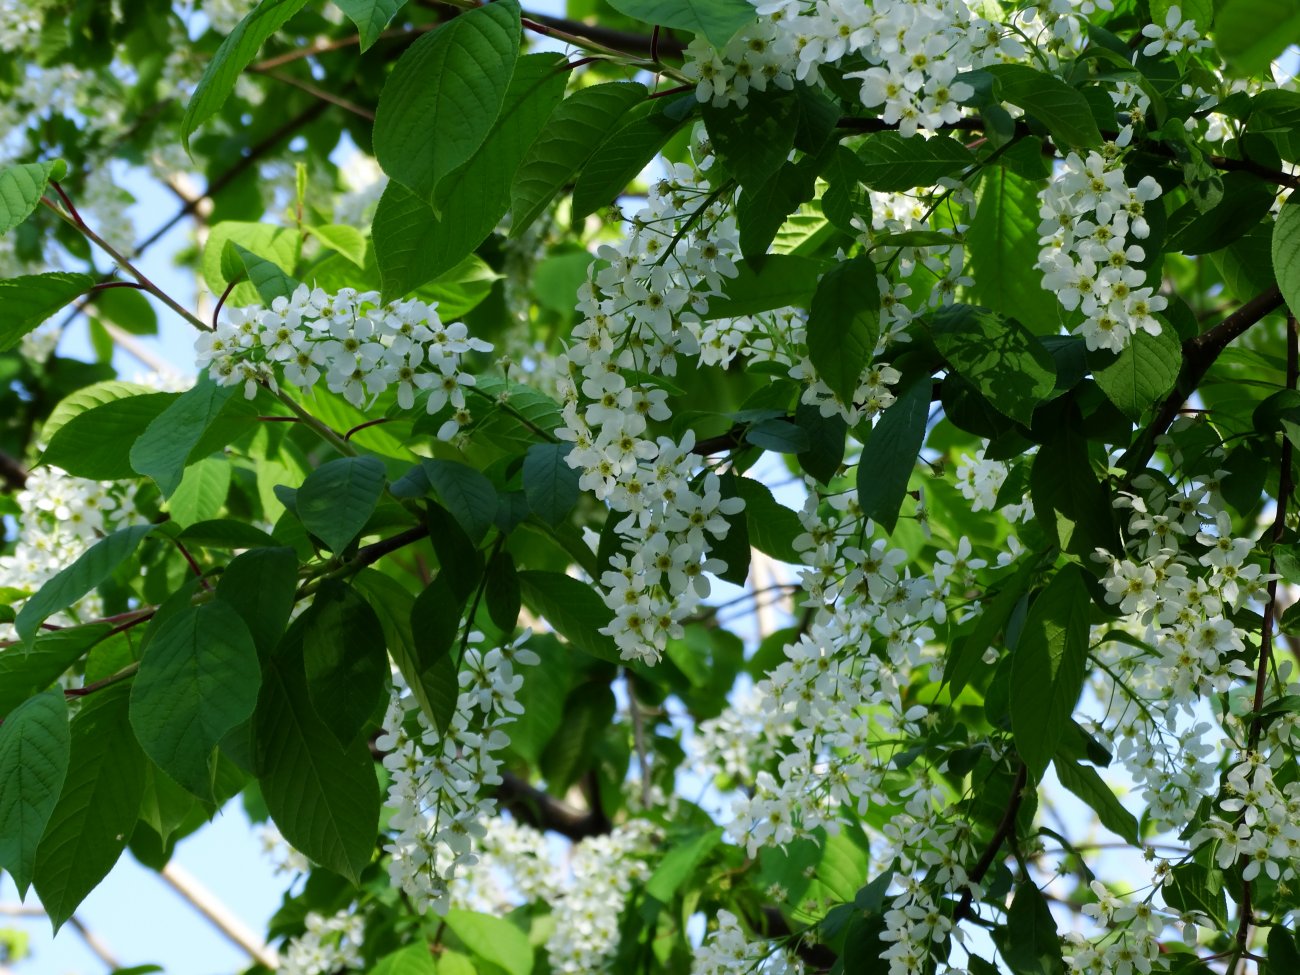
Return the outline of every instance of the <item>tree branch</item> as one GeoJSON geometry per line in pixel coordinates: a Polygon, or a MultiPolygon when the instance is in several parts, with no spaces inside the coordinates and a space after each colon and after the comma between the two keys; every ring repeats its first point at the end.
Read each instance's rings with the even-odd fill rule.
{"type": "Polygon", "coordinates": [[[6,452],[0,451],[0,480],[7,490],[21,490],[26,484],[28,472],[19,460],[6,452]]]}
{"type": "Polygon", "coordinates": [[[496,798],[502,809],[509,811],[516,819],[539,830],[556,832],[574,841],[609,833],[610,823],[603,813],[591,810],[581,810],[551,796],[510,772],[502,772],[502,782],[496,789],[496,798]]]}
{"type": "Polygon", "coordinates": [[[954,925],[970,917],[973,907],[973,889],[971,885],[979,883],[992,866],[1003,845],[1014,833],[1016,818],[1024,797],[1028,772],[1027,766],[1022,762],[1019,767],[1012,788],[1008,805],[987,846],[968,876],[969,883],[953,916],[954,925]]]}

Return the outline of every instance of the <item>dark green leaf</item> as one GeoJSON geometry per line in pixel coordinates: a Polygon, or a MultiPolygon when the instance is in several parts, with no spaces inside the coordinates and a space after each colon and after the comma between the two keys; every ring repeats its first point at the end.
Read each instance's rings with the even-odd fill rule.
{"type": "Polygon", "coordinates": [[[593,656],[616,663],[621,663],[621,657],[613,638],[598,631],[611,623],[613,615],[590,585],[558,572],[528,570],[517,573],[524,601],[551,624],[554,630],[579,649],[593,656]]]}
{"type": "Polygon", "coordinates": [[[1001,946],[1001,954],[1015,975],[1061,975],[1064,971],[1060,942],[1055,922],[1044,898],[1032,881],[1019,884],[1008,912],[1005,939],[1001,946]]]}
{"type": "Polygon", "coordinates": [[[333,0],[336,4],[356,26],[361,39],[360,49],[363,53],[374,43],[407,0],[333,0]]]}
{"type": "Polygon", "coordinates": [[[305,5],[306,0],[262,0],[257,7],[247,14],[224,40],[204,71],[193,94],[188,100],[181,126],[182,141],[188,151],[190,137],[199,126],[218,111],[234,88],[238,77],[253,59],[263,43],[305,5]]]}
{"type": "Polygon", "coordinates": [[[1030,491],[1037,524],[1062,548],[1082,557],[1089,557],[1099,547],[1114,551],[1115,539],[1113,515],[1108,492],[1098,479],[1089,460],[1086,441],[1077,429],[1067,424],[1050,440],[1042,446],[1032,462],[1030,473],[1030,491]]]}
{"type": "Polygon", "coordinates": [[[738,30],[756,19],[755,9],[747,0],[610,0],[610,6],[648,24],[690,31],[707,39],[713,47],[721,50],[738,30]]]}
{"type": "Polygon", "coordinates": [[[100,540],[72,563],[46,582],[22,607],[15,620],[15,628],[27,646],[31,647],[37,629],[48,617],[69,607],[106,580],[117,567],[134,553],[141,540],[153,530],[153,525],[139,525],[121,529],[100,540]]]}
{"type": "Polygon", "coordinates": [[[1106,365],[1092,371],[1097,384],[1116,407],[1127,416],[1136,421],[1154,404],[1164,399],[1174,388],[1182,363],[1182,348],[1171,326],[1165,325],[1156,337],[1140,329],[1133,335],[1130,343],[1118,356],[1110,357],[1106,365]]]}
{"type": "Polygon", "coordinates": [[[416,639],[411,626],[414,596],[397,581],[375,570],[366,569],[353,578],[353,587],[366,598],[380,620],[388,650],[419,705],[431,722],[435,722],[435,710],[430,692],[423,679],[416,639]]]}
{"type": "Polygon", "coordinates": [[[76,298],[90,290],[95,284],[94,279],[85,274],[62,272],[51,272],[42,274],[26,275],[0,280],[0,353],[16,348],[22,338],[76,298]]]}
{"type": "Polygon", "coordinates": [[[869,138],[858,151],[863,181],[872,189],[884,192],[893,192],[934,185],[942,178],[962,171],[975,163],[975,156],[955,139],[945,136],[926,138],[920,136],[904,137],[895,132],[882,132],[869,138]]]}
{"type": "Polygon", "coordinates": [[[745,441],[764,449],[787,454],[797,454],[809,449],[811,442],[806,432],[790,421],[782,418],[769,418],[753,424],[745,430],[745,441]]]}
{"type": "Polygon", "coordinates": [[[946,658],[943,679],[951,688],[951,693],[954,698],[960,694],[982,664],[983,656],[1006,625],[1014,609],[1027,590],[1036,569],[1035,561],[1026,559],[1012,578],[1007,579],[993,600],[982,601],[980,614],[971,633],[953,643],[946,658]]]}
{"type": "Polygon", "coordinates": [[[552,199],[568,184],[632,106],[644,102],[648,93],[643,85],[632,82],[613,82],[580,89],[560,103],[545,128],[530,147],[519,166],[511,188],[511,237],[517,237],[540,216],[552,199]]]}
{"type": "Polygon", "coordinates": [[[1227,0],[1218,9],[1215,19],[1215,38],[1217,49],[1237,75],[1251,75],[1263,70],[1291,44],[1300,39],[1300,12],[1291,0],[1227,0]]]}
{"type": "Polygon", "coordinates": [[[555,525],[564,520],[577,502],[581,494],[579,483],[581,472],[567,463],[566,458],[572,448],[572,443],[544,443],[531,446],[525,456],[522,472],[524,490],[530,509],[548,524],[555,525]]]}
{"type": "Polygon", "coordinates": [[[628,111],[621,122],[596,149],[583,168],[574,187],[572,202],[573,219],[577,220],[614,201],[655,156],[670,137],[686,123],[686,117],[666,110],[670,99],[658,99],[640,104],[628,111]]]}
{"type": "Polygon", "coordinates": [[[744,316],[792,305],[806,306],[817,289],[822,263],[813,259],[794,255],[768,255],[758,267],[743,260],[737,264],[738,275],[726,282],[727,297],[710,299],[708,311],[703,317],[706,321],[744,316]]]}
{"type": "Polygon", "coordinates": [[[103,639],[112,629],[111,624],[94,624],[39,634],[32,648],[0,653],[0,718],[10,713],[27,699],[47,688],[93,645],[103,639]]]}
{"type": "Polygon", "coordinates": [[[967,313],[937,318],[932,333],[936,346],[952,367],[977,389],[994,407],[1007,416],[1028,426],[1037,405],[1053,392],[1056,379],[1055,361],[1047,349],[1015,320],[976,309],[967,313]]]}
{"type": "MultiPolygon", "coordinates": [[[[434,725],[441,733],[446,733],[456,709],[459,690],[457,678],[459,660],[453,653],[458,640],[466,599],[458,590],[459,576],[466,573],[462,567],[441,570],[436,578],[415,599],[410,611],[410,623],[416,649],[416,662],[419,684],[425,694],[434,725]]],[[[479,583],[476,575],[471,579],[472,587],[479,583]]]]}
{"type": "Polygon", "coordinates": [[[212,798],[212,753],[223,736],[253,715],[262,676],[253,639],[241,616],[228,603],[218,600],[181,611],[167,618],[150,639],[131,689],[130,720],[140,745],[159,767],[187,790],[204,799],[212,798]]]}
{"type": "Polygon", "coordinates": [[[233,249],[244,269],[248,280],[252,283],[263,303],[269,307],[276,297],[290,298],[300,283],[284,272],[277,264],[254,253],[232,240],[227,246],[233,249]]]}
{"type": "Polygon", "coordinates": [[[0,170],[0,236],[24,222],[38,206],[50,179],[59,179],[66,170],[66,165],[60,160],[13,165],[0,170]]]}
{"type": "Polygon", "coordinates": [[[498,551],[488,563],[486,570],[485,599],[490,618],[506,634],[512,633],[518,621],[521,601],[520,587],[513,558],[508,551],[498,551]]]}
{"type": "Polygon", "coordinates": [[[766,182],[785,164],[793,148],[799,113],[799,100],[795,93],[774,87],[763,91],[751,91],[744,108],[730,102],[722,108],[705,102],[702,111],[711,144],[724,168],[743,188],[756,188],[766,182]]]}
{"type": "Polygon", "coordinates": [[[389,676],[389,667],[382,624],[372,607],[348,586],[335,580],[322,585],[303,619],[303,659],[309,697],[316,712],[343,746],[350,744],[364,728],[380,704],[389,676]]]}
{"type": "Polygon", "coordinates": [[[805,531],[796,513],[776,501],[770,489],[764,484],[752,478],[740,477],[736,483],[739,496],[745,501],[745,514],[749,539],[753,547],[779,560],[798,565],[800,558],[793,546],[794,539],[805,531]]]}
{"type": "Polygon", "coordinates": [[[1300,244],[1300,201],[1288,200],[1279,213],[1273,230],[1271,250],[1274,270],[1280,290],[1292,314],[1300,314],[1300,244]]]}
{"type": "Polygon", "coordinates": [[[283,635],[293,609],[298,580],[297,574],[298,560],[292,549],[285,547],[254,548],[235,557],[222,573],[216,592],[217,600],[229,604],[242,618],[261,657],[268,658],[283,635]]]}
{"type": "Polygon", "coordinates": [[[1102,825],[1123,839],[1134,844],[1139,843],[1139,832],[1138,821],[1119,801],[1114,792],[1103,780],[1094,768],[1058,758],[1055,767],[1058,778],[1064,787],[1083,801],[1096,812],[1102,825]]]}
{"type": "Polygon", "coordinates": [[[482,146],[503,107],[519,53],[521,28],[518,2],[503,0],[461,14],[421,37],[405,51],[388,78],[376,109],[373,137],[375,154],[383,170],[422,200],[440,209],[439,185],[451,173],[470,160],[482,146]]]}
{"type": "Polygon", "coordinates": [[[431,489],[460,526],[472,543],[480,542],[494,521],[498,505],[498,494],[490,480],[473,468],[455,461],[434,459],[426,460],[394,484],[394,493],[403,496],[426,494],[431,489]]]}
{"type": "Polygon", "coordinates": [[[1102,144],[1101,134],[1087,101],[1081,93],[1055,76],[1022,64],[997,64],[984,68],[995,78],[997,93],[1002,100],[1017,106],[1043,123],[1059,147],[1095,148],[1102,144]]]}
{"type": "Polygon", "coordinates": [[[920,375],[899,391],[896,401],[883,412],[864,446],[858,469],[857,480],[859,499],[864,514],[892,532],[895,526],[909,480],[925,438],[932,384],[929,375],[920,375]]]}
{"type": "Polygon", "coordinates": [[[874,355],[879,333],[879,295],[874,265],[868,256],[863,255],[837,265],[823,276],[813,297],[807,327],[808,356],[818,375],[845,405],[852,403],[863,373],[874,355]]]}
{"type": "Polygon", "coordinates": [[[1069,724],[1083,684],[1088,656],[1090,599],[1080,570],[1070,564],[1061,568],[1043,592],[1031,604],[1012,659],[1010,693],[1011,726],[1019,754],[1037,781],[1050,763],[1069,724]]]}
{"type": "Polygon", "coordinates": [[[66,702],[61,690],[53,690],[29,699],[9,714],[0,728],[0,866],[12,876],[21,896],[25,896],[31,881],[37,846],[61,792],[68,768],[71,742],[66,702]]]}
{"type": "Polygon", "coordinates": [[[352,542],[373,514],[384,491],[386,472],[383,462],[374,457],[340,457],[322,464],[305,479],[297,495],[297,513],[307,530],[321,539],[333,553],[340,553],[352,542]]]}
{"type": "Polygon", "coordinates": [[[843,462],[846,447],[847,423],[837,414],[829,417],[823,416],[818,406],[801,403],[796,407],[795,423],[809,436],[809,447],[797,456],[802,469],[826,485],[838,472],[843,462]]]}
{"type": "Polygon", "coordinates": [[[71,745],[66,779],[37,848],[33,875],[36,892],[56,931],[74,912],[86,895],[107,875],[125,847],[139,813],[145,782],[145,758],[132,732],[128,718],[128,685],[118,684],[89,697],[71,725],[71,745]]]}
{"type": "Polygon", "coordinates": [[[680,888],[690,877],[698,865],[716,846],[721,839],[722,829],[718,827],[701,833],[684,842],[680,841],[673,844],[646,883],[646,893],[664,903],[669,903],[680,888]]]}
{"type": "Polygon", "coordinates": [[[165,497],[170,497],[179,485],[192,452],[225,409],[238,389],[234,386],[218,386],[204,373],[191,389],[182,394],[152,421],[130,448],[129,457],[132,468],[138,473],[153,478],[165,497]]]}
{"type": "Polygon", "coordinates": [[[53,432],[42,458],[42,462],[62,469],[75,476],[96,480],[132,479],[138,476],[122,446],[137,439],[160,414],[177,399],[174,394],[160,392],[131,395],[109,400],[70,417],[53,432]]]}

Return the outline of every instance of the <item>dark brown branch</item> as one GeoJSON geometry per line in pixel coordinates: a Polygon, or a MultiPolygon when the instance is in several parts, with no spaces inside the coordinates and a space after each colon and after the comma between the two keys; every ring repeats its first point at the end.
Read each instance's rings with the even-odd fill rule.
{"type": "Polygon", "coordinates": [[[26,484],[28,473],[19,460],[6,452],[0,451],[0,480],[4,485],[6,490],[21,490],[26,484]]]}
{"type": "MultiPolygon", "coordinates": [[[[1022,762],[1019,767],[1013,784],[1008,805],[987,846],[968,876],[970,885],[979,883],[991,868],[1004,844],[1014,833],[1016,819],[1023,800],[1028,778],[1028,767],[1022,762]]],[[[971,916],[973,908],[973,888],[968,885],[953,916],[954,925],[971,916]]]]}
{"type": "Polygon", "coordinates": [[[1185,401],[1197,388],[1212,365],[1229,344],[1283,304],[1279,288],[1275,286],[1251,299],[1213,328],[1183,343],[1182,352],[1182,366],[1173,392],[1166,398],[1152,423],[1147,426],[1137,441],[1120,459],[1119,466],[1131,477],[1143,469],[1153,455],[1157,438],[1164,433],[1179,414],[1185,401]]]}
{"type": "Polygon", "coordinates": [[[519,821],[543,831],[553,831],[575,841],[608,833],[611,825],[606,817],[598,811],[577,809],[533,786],[520,777],[505,771],[502,775],[503,782],[496,788],[496,797],[502,809],[507,810],[519,821]]]}
{"type": "Polygon", "coordinates": [[[537,13],[525,13],[525,17],[530,21],[613,48],[632,54],[643,54],[658,62],[660,55],[681,56],[686,46],[680,40],[662,33],[647,35],[593,25],[577,20],[537,13]]]}

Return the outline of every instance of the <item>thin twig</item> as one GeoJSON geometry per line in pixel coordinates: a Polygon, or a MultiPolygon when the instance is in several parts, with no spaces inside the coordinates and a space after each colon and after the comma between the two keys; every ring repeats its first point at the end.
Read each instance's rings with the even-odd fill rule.
{"type": "Polygon", "coordinates": [[[973,908],[973,885],[979,883],[992,866],[1003,845],[1014,833],[1016,818],[1023,800],[1027,782],[1028,770],[1023,761],[1019,766],[1011,791],[1011,795],[1003,815],[981,856],[968,875],[968,884],[953,915],[954,925],[970,916],[973,908]]]}
{"type": "Polygon", "coordinates": [[[349,100],[318,87],[310,83],[276,71],[264,71],[263,75],[279,82],[301,90],[326,103],[336,106],[371,122],[375,120],[374,112],[349,100]]]}

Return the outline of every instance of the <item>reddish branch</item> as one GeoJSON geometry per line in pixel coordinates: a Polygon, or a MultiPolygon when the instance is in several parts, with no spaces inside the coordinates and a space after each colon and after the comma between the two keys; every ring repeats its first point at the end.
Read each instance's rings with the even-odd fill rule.
{"type": "Polygon", "coordinates": [[[1012,786],[1011,795],[1003,815],[981,856],[968,875],[969,883],[953,916],[954,925],[971,916],[973,908],[973,885],[980,882],[994,863],[1005,842],[1013,837],[1017,815],[1022,804],[1027,783],[1028,770],[1026,765],[1021,762],[1012,786]]]}
{"type": "MultiPolygon", "coordinates": [[[[1270,534],[1271,549],[1269,557],[1268,572],[1272,577],[1267,584],[1267,598],[1263,614],[1253,701],[1253,715],[1249,731],[1247,753],[1256,752],[1261,735],[1268,673],[1272,662],[1272,634],[1276,605],[1278,582],[1276,575],[1276,548],[1285,535],[1288,504],[1293,488],[1293,447],[1289,437],[1283,435],[1279,471],[1279,482],[1274,520],[1270,534]]],[[[1295,316],[1289,316],[1287,323],[1287,389],[1295,389],[1300,371],[1300,342],[1295,316]]],[[[1246,953],[1249,929],[1253,921],[1251,881],[1243,879],[1239,921],[1235,939],[1238,952],[1246,953]]],[[[1242,856],[1243,867],[1247,858],[1242,856]]]]}

